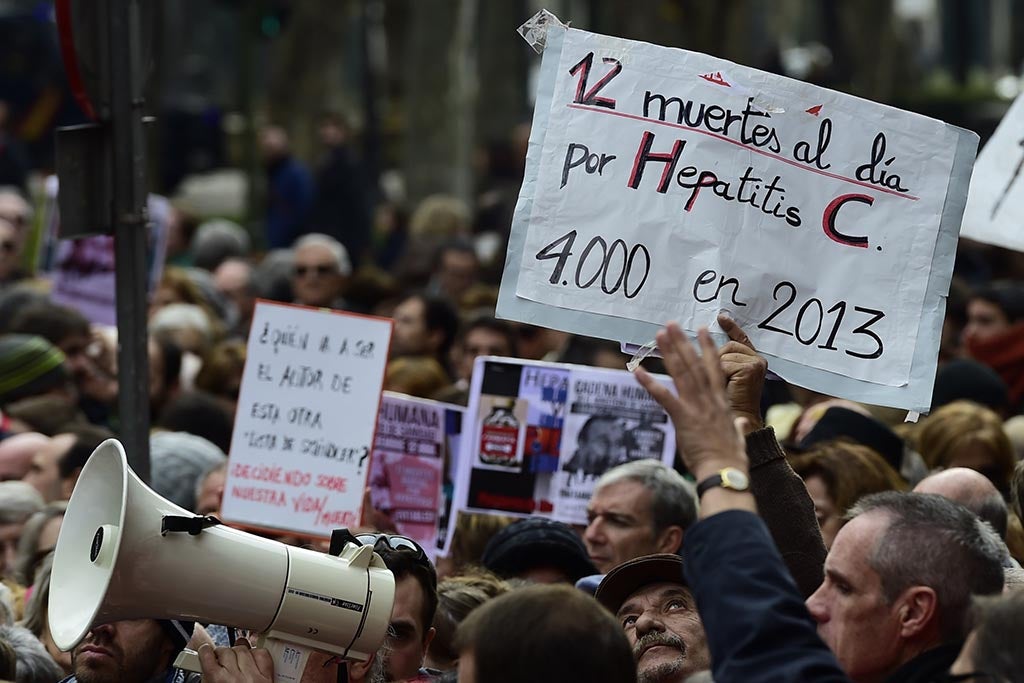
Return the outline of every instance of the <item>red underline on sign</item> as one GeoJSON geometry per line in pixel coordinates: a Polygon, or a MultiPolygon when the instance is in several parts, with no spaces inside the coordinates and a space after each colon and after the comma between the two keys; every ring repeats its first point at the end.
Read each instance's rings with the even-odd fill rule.
{"type": "Polygon", "coordinates": [[[743,148],[766,157],[782,162],[803,170],[901,198],[917,201],[919,197],[901,193],[873,184],[826,171],[810,167],[782,156],[754,147],[745,144],[741,142],[710,131],[667,121],[662,121],[642,116],[613,111],[608,109],[591,107],[570,102],[567,107],[591,112],[615,116],[688,131],[708,136],[743,148]]]}

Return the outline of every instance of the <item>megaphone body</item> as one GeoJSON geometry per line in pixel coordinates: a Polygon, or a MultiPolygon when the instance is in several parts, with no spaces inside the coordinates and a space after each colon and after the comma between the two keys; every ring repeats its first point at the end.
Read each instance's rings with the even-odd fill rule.
{"type": "Polygon", "coordinates": [[[164,499],[149,488],[129,469],[122,445],[112,438],[99,446],[84,467],[65,514],[54,557],[48,615],[52,639],[61,650],[71,650],[94,626],[127,619],[173,619],[222,624],[363,662],[384,642],[395,595],[394,577],[371,547],[348,544],[338,557],[289,546],[221,525],[208,526],[203,519],[164,499]]]}

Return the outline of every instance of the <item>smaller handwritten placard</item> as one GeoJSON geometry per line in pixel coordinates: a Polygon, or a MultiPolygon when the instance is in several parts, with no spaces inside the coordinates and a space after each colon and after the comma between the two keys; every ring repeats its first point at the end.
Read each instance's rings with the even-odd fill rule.
{"type": "Polygon", "coordinates": [[[392,325],[391,320],[261,301],[256,306],[236,415],[222,513],[225,520],[249,526],[292,532],[317,537],[328,537],[335,528],[356,526],[359,522],[392,325]]]}

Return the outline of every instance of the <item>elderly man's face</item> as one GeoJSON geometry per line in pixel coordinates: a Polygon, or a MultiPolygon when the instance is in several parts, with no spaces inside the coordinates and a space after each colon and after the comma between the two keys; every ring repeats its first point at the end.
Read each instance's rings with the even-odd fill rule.
{"type": "Polygon", "coordinates": [[[660,552],[671,552],[676,549],[664,550],[658,547],[658,539],[653,526],[651,492],[637,481],[625,480],[609,484],[595,491],[588,505],[588,522],[583,537],[590,559],[601,573],[606,573],[616,566],[630,559],[660,552]]]}
{"type": "Polygon", "coordinates": [[[902,663],[900,631],[900,608],[898,604],[888,604],[883,593],[881,576],[871,567],[869,559],[889,523],[888,515],[878,512],[869,512],[857,517],[844,526],[836,536],[826,560],[824,583],[807,601],[808,609],[818,625],[818,633],[835,654],[841,666],[855,682],[881,680],[902,663]]]}
{"type": "Polygon", "coordinates": [[[329,249],[323,245],[314,244],[299,249],[295,252],[294,259],[292,285],[296,303],[319,307],[329,307],[340,296],[345,277],[340,273],[338,263],[329,249]]]}
{"type": "Polygon", "coordinates": [[[680,683],[695,672],[710,669],[710,658],[704,630],[691,592],[680,584],[662,582],[643,587],[625,601],[616,614],[632,647],[638,668],[638,683],[680,683]]]}

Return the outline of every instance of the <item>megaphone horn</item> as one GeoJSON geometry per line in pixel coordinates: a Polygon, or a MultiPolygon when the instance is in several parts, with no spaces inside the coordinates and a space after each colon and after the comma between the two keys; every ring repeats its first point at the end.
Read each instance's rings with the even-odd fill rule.
{"type": "Polygon", "coordinates": [[[48,615],[52,639],[61,650],[71,650],[94,626],[127,619],[172,619],[219,624],[265,634],[276,639],[362,661],[378,650],[386,634],[395,595],[394,577],[371,547],[347,545],[338,556],[292,547],[221,525],[215,518],[196,516],[156,494],[130,470],[121,443],[110,438],[96,449],[83,469],[69,503],[55,550],[48,615]]]}

